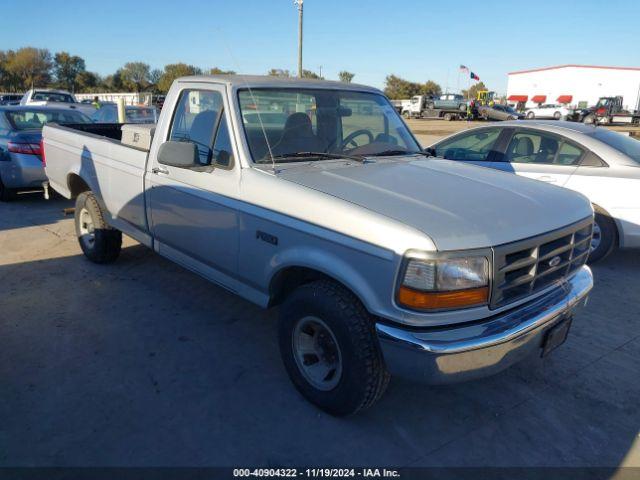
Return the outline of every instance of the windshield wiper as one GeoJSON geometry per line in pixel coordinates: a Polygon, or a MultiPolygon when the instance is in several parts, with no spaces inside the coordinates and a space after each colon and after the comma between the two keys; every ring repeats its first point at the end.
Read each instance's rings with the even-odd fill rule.
{"type": "Polygon", "coordinates": [[[293,152],[291,153],[281,154],[272,156],[273,160],[279,163],[292,162],[304,162],[314,158],[327,159],[347,159],[356,160],[361,162],[365,160],[363,156],[323,152],[293,152]],[[283,160],[286,162],[281,162],[283,160]]]}
{"type": "Polygon", "coordinates": [[[377,157],[382,156],[389,156],[410,155],[414,155],[419,154],[428,156],[427,152],[415,151],[410,151],[398,149],[391,150],[387,150],[366,155],[371,156],[377,157]]]}

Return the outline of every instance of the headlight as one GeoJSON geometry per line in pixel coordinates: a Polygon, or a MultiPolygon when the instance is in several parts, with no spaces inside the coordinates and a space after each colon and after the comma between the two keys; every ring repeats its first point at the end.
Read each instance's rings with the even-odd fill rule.
{"type": "Polygon", "coordinates": [[[483,256],[434,259],[410,259],[406,262],[401,284],[398,290],[397,299],[402,306],[420,310],[437,310],[463,308],[487,304],[489,299],[489,276],[488,259],[483,256]]]}

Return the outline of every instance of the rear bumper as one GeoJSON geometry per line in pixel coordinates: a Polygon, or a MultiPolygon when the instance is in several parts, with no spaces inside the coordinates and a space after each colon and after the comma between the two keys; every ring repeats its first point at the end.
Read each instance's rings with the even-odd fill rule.
{"type": "Polygon", "coordinates": [[[47,179],[42,162],[38,156],[34,155],[28,155],[15,153],[11,153],[8,161],[0,161],[0,175],[4,184],[7,188],[41,188],[43,181],[47,179]]]}
{"type": "Polygon", "coordinates": [[[572,278],[545,295],[523,306],[480,323],[455,327],[445,327],[416,331],[378,323],[376,329],[387,368],[393,374],[433,384],[455,383],[491,375],[505,369],[532,354],[539,351],[546,331],[564,317],[573,313],[586,302],[587,296],[593,285],[593,279],[590,269],[584,266],[572,278]]]}

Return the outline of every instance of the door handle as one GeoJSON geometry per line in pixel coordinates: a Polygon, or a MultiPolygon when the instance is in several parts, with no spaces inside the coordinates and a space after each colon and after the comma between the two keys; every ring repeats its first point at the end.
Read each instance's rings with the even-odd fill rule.
{"type": "Polygon", "coordinates": [[[169,174],[169,170],[167,168],[161,167],[155,167],[150,171],[154,174],[160,174],[167,175],[169,174]]]}
{"type": "Polygon", "coordinates": [[[550,176],[545,176],[547,175],[538,177],[538,180],[550,183],[556,183],[557,181],[556,179],[550,176]]]}

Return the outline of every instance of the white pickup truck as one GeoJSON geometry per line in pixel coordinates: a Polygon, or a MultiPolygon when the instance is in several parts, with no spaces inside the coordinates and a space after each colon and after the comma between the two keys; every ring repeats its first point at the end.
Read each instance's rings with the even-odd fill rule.
{"type": "Polygon", "coordinates": [[[383,394],[392,373],[431,383],[456,382],[493,374],[530,355],[546,355],[565,340],[575,309],[585,302],[594,280],[586,264],[592,232],[593,212],[589,200],[574,192],[485,168],[428,157],[384,95],[377,89],[353,84],[265,77],[198,76],[176,79],[167,97],[157,127],[107,125],[45,126],[42,153],[51,187],[66,197],[76,199],[75,222],[81,248],[91,261],[105,263],[117,259],[123,232],[166,257],[265,308],[280,305],[278,338],[284,364],[295,386],[310,401],[334,415],[350,414],[371,405],[383,394]]]}

